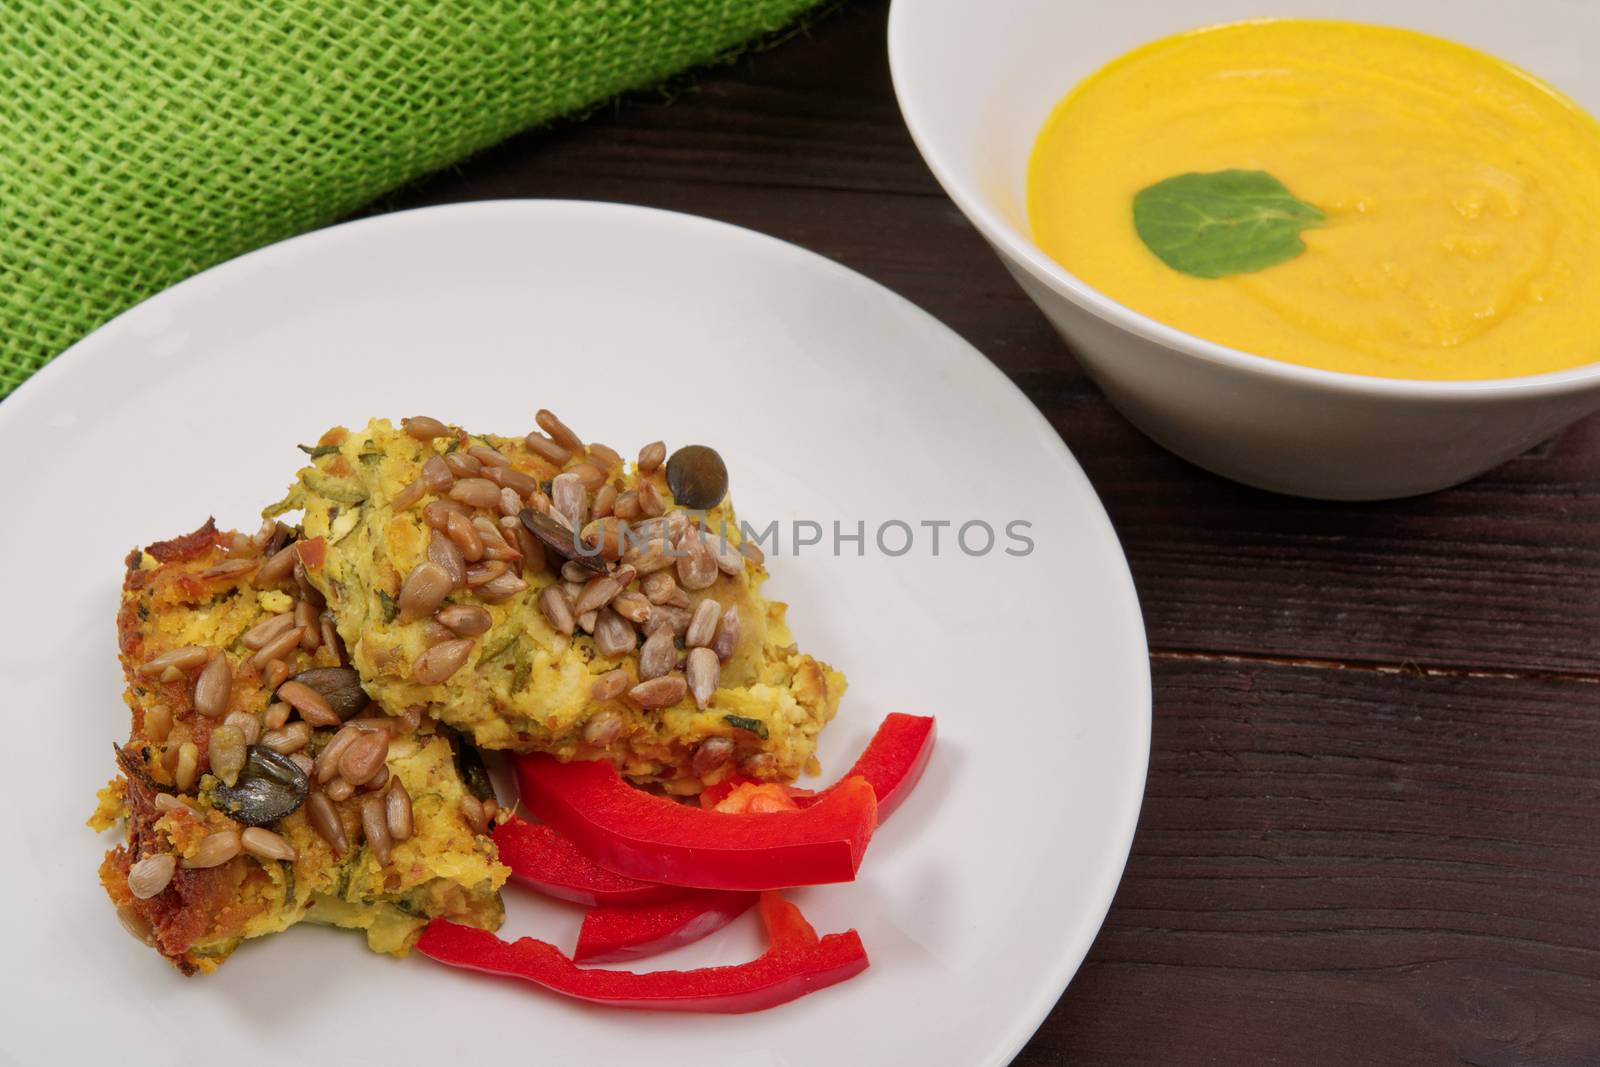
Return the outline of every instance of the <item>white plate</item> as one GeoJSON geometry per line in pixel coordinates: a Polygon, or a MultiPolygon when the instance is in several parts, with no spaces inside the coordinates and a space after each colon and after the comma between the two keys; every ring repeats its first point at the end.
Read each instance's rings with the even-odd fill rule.
{"type": "MultiPolygon", "coordinates": [[[[913,305],[836,264],[765,236],[687,216],[591,202],[496,202],[396,214],[321,231],[254,253],[188,280],[105,325],[0,405],[9,505],[3,534],[10,595],[0,652],[8,751],[0,836],[9,870],[0,927],[10,963],[0,980],[0,1061],[166,1063],[197,1050],[232,1065],[300,1063],[871,1064],[1003,1064],[1023,1044],[1067,984],[1107,910],[1133,835],[1149,751],[1149,675],[1140,614],[1123,556],[1091,487],[1051,427],[981,354],[913,305]],[[937,714],[940,744],[922,785],[872,843],[859,882],[793,894],[821,932],[857,927],[873,962],[860,978],[766,1013],[727,1018],[628,1013],[577,1005],[525,986],[369,954],[356,934],[309,926],[244,947],[213,976],[186,980],[122,931],[94,875],[110,840],[82,827],[128,725],[112,630],[122,559],[130,547],[191,530],[208,515],[247,530],[287,485],[305,443],[331,425],[421,413],[503,433],[528,430],[540,405],[626,453],[653,439],[712,442],[726,455],[742,519],[867,523],[866,556],[784,547],[768,591],[792,603],[791,622],[802,645],[848,672],[851,689],[819,752],[830,775],[843,769],[889,710],[937,714]],[[925,537],[904,557],[879,555],[871,531],[890,520],[1031,521],[1032,554],[965,556],[946,533],[935,558],[925,537]]],[[[736,962],[760,951],[759,927],[750,915],[732,929],[639,969],[736,962]]],[[[579,913],[508,889],[509,934],[537,933],[570,948],[579,913]]]]}

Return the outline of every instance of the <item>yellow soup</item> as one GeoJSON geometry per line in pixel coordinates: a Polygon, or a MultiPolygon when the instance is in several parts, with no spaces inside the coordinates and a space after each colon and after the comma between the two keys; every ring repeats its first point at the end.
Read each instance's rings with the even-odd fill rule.
{"type": "Polygon", "coordinates": [[[1159,40],[1120,58],[1086,80],[1058,105],[1038,138],[1028,169],[1028,210],[1037,244],[1073,274],[1124,305],[1186,332],[1253,353],[1303,365],[1377,376],[1434,379],[1476,379],[1536,374],[1600,360],[1600,125],[1569,100],[1525,73],[1475,50],[1416,33],[1340,22],[1269,20],[1220,26],[1159,40]],[[1322,216],[1301,234],[1305,250],[1264,268],[1209,279],[1172,268],[1142,240],[1131,205],[1139,191],[1176,175],[1238,170],[1265,172],[1322,216]]]}

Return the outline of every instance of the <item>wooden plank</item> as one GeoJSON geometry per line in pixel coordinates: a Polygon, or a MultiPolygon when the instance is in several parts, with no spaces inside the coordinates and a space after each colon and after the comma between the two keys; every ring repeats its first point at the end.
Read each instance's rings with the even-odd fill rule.
{"type": "Polygon", "coordinates": [[[1018,1065],[1066,1063],[1600,1062],[1600,718],[1574,682],[1386,675],[1378,672],[1252,665],[1243,668],[1188,658],[1156,662],[1157,706],[1150,785],[1137,841],[1117,900],[1088,962],[1018,1065]]]}

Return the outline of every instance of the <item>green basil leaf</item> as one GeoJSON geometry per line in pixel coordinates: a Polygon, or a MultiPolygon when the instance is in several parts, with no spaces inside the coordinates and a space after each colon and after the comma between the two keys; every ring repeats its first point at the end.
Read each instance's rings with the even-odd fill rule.
{"type": "Polygon", "coordinates": [[[1304,228],[1321,224],[1326,218],[1321,210],[1294,197],[1282,183],[1265,171],[1231,169],[1206,173],[1191,172],[1165,179],[1138,192],[1133,199],[1133,218],[1136,231],[1146,246],[1168,266],[1185,274],[1211,279],[1261,270],[1300,255],[1306,248],[1300,234],[1304,228]]]}
{"type": "Polygon", "coordinates": [[[731,714],[726,714],[723,719],[732,727],[746,731],[754,734],[762,740],[767,740],[769,736],[768,729],[765,723],[758,719],[743,717],[731,714]]]}

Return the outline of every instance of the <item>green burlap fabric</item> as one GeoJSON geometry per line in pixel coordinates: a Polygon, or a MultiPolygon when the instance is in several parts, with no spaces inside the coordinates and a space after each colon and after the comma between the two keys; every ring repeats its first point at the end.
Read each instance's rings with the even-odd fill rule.
{"type": "Polygon", "coordinates": [[[65,347],[122,309],[198,270],[255,247],[336,220],[383,192],[524,129],[716,58],[739,44],[782,27],[816,0],[5,0],[0,9],[0,396],[4,396],[65,347]]]}

